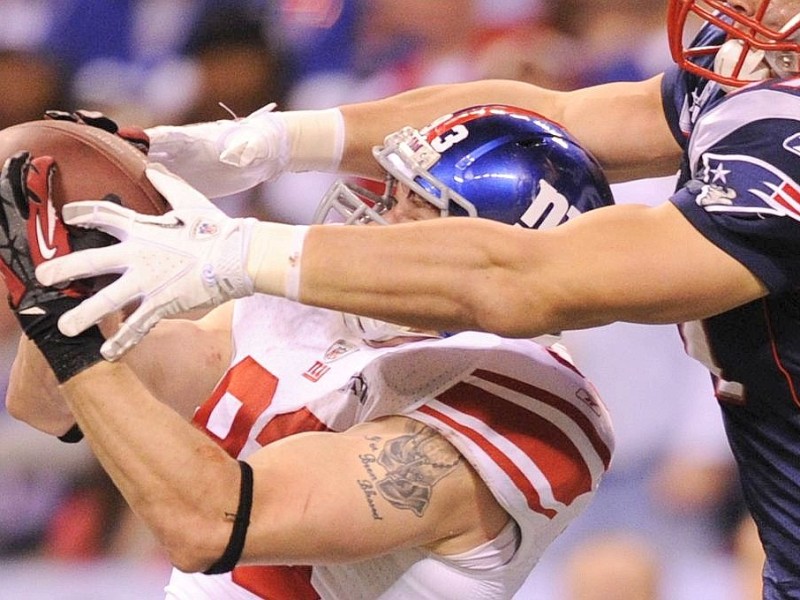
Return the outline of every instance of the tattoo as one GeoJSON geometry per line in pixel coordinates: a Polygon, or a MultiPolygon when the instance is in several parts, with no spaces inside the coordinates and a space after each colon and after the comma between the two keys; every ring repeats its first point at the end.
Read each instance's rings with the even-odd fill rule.
{"type": "Polygon", "coordinates": [[[371,513],[374,520],[382,520],[383,518],[379,512],[375,502],[375,498],[378,494],[373,483],[370,480],[357,480],[360,487],[370,508],[371,513]]]}
{"type": "Polygon", "coordinates": [[[366,437],[373,453],[366,453],[359,456],[367,477],[358,481],[375,520],[382,519],[375,503],[375,497],[379,494],[394,507],[403,510],[411,510],[416,516],[421,517],[429,505],[434,485],[455,470],[461,461],[461,454],[437,432],[421,423],[409,421],[409,433],[385,441],[379,436],[366,437]],[[382,477],[376,473],[376,467],[382,467],[386,474],[382,477]]]}

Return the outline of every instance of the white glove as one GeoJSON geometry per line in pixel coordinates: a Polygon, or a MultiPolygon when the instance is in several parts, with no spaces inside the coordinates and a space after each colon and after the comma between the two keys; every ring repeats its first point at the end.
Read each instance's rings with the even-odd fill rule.
{"type": "Polygon", "coordinates": [[[253,284],[246,270],[247,250],[254,219],[234,219],[227,216],[196,190],[159,165],[150,165],[146,172],[149,179],[172,206],[172,211],[160,216],[143,215],[107,201],[89,201],[69,203],[62,209],[65,222],[75,226],[99,229],[121,240],[118,244],[76,252],[42,264],[36,272],[37,278],[47,286],[103,274],[122,274],[119,278],[59,318],[59,328],[66,336],[75,336],[108,315],[136,302],[142,302],[120,328],[100,349],[107,360],[116,360],[140,340],[162,318],[196,309],[215,306],[231,299],[253,294],[253,284]]]}
{"type": "Polygon", "coordinates": [[[180,126],[158,126],[145,130],[150,138],[149,159],[162,164],[207,196],[213,198],[230,195],[253,187],[265,181],[273,180],[286,170],[290,152],[286,124],[280,112],[273,112],[276,105],[272,103],[241,119],[223,120],[180,126]]]}

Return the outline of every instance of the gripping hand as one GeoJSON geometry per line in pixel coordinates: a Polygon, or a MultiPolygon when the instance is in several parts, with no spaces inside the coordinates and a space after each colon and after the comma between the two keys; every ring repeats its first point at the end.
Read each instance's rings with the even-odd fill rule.
{"type": "MultiPolygon", "coordinates": [[[[8,301],[24,332],[40,349],[61,383],[101,359],[99,349],[104,340],[96,326],[75,338],[69,338],[59,333],[56,320],[66,311],[78,305],[82,297],[88,294],[88,288],[76,286],[58,287],[40,284],[35,277],[35,268],[57,257],[69,255],[76,242],[57,215],[51,196],[52,178],[57,166],[52,158],[45,156],[34,158],[27,152],[20,152],[6,161],[0,174],[0,270],[9,292],[8,301]]],[[[84,237],[90,246],[105,243],[105,239],[84,237]]]]}
{"type": "Polygon", "coordinates": [[[161,164],[190,183],[208,197],[221,197],[248,189],[262,182],[274,179],[285,171],[289,158],[289,146],[285,124],[280,114],[273,111],[275,104],[269,104],[244,118],[201,123],[182,126],[158,126],[145,130],[151,140],[150,159],[161,164]]]}
{"type": "Polygon", "coordinates": [[[57,110],[48,110],[45,114],[45,119],[66,121],[98,128],[118,136],[132,145],[147,156],[150,145],[150,139],[143,129],[133,126],[119,127],[116,122],[102,113],[94,111],[80,110],[69,112],[57,110]]]}
{"type": "Polygon", "coordinates": [[[150,165],[146,172],[149,179],[172,206],[171,211],[159,216],[143,215],[107,201],[72,202],[64,207],[63,216],[68,224],[84,228],[96,228],[121,240],[118,244],[71,254],[40,265],[35,274],[48,285],[57,285],[88,277],[105,274],[120,274],[119,278],[61,317],[59,327],[65,335],[74,336],[101,320],[106,315],[140,302],[138,307],[101,349],[103,357],[114,361],[140,340],[162,318],[196,309],[216,306],[228,300],[253,294],[253,284],[246,271],[247,244],[254,219],[232,219],[214,206],[204,196],[160,165],[150,165]]]}

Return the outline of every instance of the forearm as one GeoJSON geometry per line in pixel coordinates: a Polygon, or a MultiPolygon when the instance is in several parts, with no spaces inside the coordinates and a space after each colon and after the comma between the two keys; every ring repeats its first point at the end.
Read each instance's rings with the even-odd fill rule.
{"type": "Polygon", "coordinates": [[[764,285],[740,263],[703,237],[670,202],[654,208],[637,205],[609,207],[591,211],[548,231],[532,231],[482,219],[450,218],[379,227],[310,227],[300,253],[274,247],[261,252],[275,265],[286,264],[293,277],[281,276],[277,267],[266,278],[255,277],[257,291],[293,297],[305,303],[421,328],[442,331],[483,330],[510,337],[529,337],[561,330],[591,327],[621,320],[648,323],[672,323],[709,317],[765,295],[764,285]],[[285,282],[294,279],[300,283],[290,292],[285,282]]]}
{"type": "Polygon", "coordinates": [[[345,144],[340,171],[379,178],[384,174],[372,156],[371,148],[383,142],[385,136],[405,126],[422,127],[441,116],[474,105],[491,103],[506,104],[531,109],[553,118],[559,116],[562,94],[525,83],[505,80],[487,80],[466,83],[431,86],[416,89],[375,101],[340,106],[345,122],[345,144]]]}
{"type": "Polygon", "coordinates": [[[262,222],[255,225],[248,252],[247,268],[256,292],[286,297],[307,304],[429,330],[445,331],[484,330],[516,337],[525,337],[547,332],[551,316],[540,301],[535,304],[540,310],[513,316],[508,309],[513,305],[528,306],[531,296],[544,292],[546,286],[522,287],[515,274],[536,271],[531,257],[531,231],[483,219],[449,218],[428,220],[378,227],[294,226],[262,222]]]}
{"type": "MultiPolygon", "coordinates": [[[[174,319],[160,324],[153,332],[121,359],[134,371],[139,379],[155,397],[172,408],[188,421],[198,406],[212,391],[229,358],[229,335],[227,327],[200,327],[198,321],[174,319]],[[193,339],[197,344],[197,351],[188,356],[185,352],[185,339],[193,339]],[[199,373],[192,373],[192,367],[199,363],[206,367],[199,373]]],[[[61,436],[75,424],[75,419],[68,407],[50,367],[35,344],[22,335],[12,368],[6,395],[6,405],[11,416],[45,433],[61,436]]],[[[214,316],[227,325],[232,307],[218,309],[214,316]]],[[[115,318],[105,330],[107,335],[116,330],[118,323],[115,318]]]]}
{"type": "Polygon", "coordinates": [[[381,173],[371,153],[372,147],[381,143],[386,135],[405,126],[422,127],[441,116],[470,106],[482,104],[506,104],[536,112],[562,125],[573,135],[601,162],[611,182],[675,173],[678,169],[681,150],[673,138],[663,112],[660,93],[661,77],[657,76],[647,81],[614,83],[566,92],[554,91],[523,82],[504,80],[488,80],[420,88],[379,100],[339,107],[344,117],[345,143],[341,171],[379,177],[381,173]]]}
{"type": "Polygon", "coordinates": [[[141,517],[168,552],[173,563],[184,570],[203,570],[221,555],[231,531],[231,523],[225,513],[236,514],[240,472],[235,461],[203,434],[182,420],[180,416],[150,395],[125,364],[100,362],[61,385],[61,390],[95,454],[134,511],[141,517]]]}
{"type": "Polygon", "coordinates": [[[299,297],[301,302],[335,309],[426,329],[443,331],[484,330],[516,336],[536,335],[546,332],[551,317],[546,310],[534,311],[509,326],[509,307],[526,301],[518,287],[510,285],[520,262],[534,266],[521,251],[515,252],[517,241],[531,233],[486,220],[470,219],[441,219],[387,227],[312,227],[307,235],[303,249],[299,297]]]}
{"type": "Polygon", "coordinates": [[[8,412],[11,416],[45,433],[58,436],[67,432],[75,423],[74,417],[67,406],[59,390],[55,376],[36,345],[23,335],[19,343],[16,357],[12,367],[6,397],[6,404],[8,412]]]}

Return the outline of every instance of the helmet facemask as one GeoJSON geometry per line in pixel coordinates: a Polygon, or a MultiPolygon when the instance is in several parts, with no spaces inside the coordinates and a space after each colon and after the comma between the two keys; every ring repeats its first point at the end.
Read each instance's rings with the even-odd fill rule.
{"type": "Polygon", "coordinates": [[[442,157],[429,143],[418,130],[408,127],[387,136],[384,145],[373,147],[373,155],[386,172],[384,193],[378,194],[353,182],[337,181],[324,196],[314,216],[313,223],[371,224],[388,224],[383,216],[396,202],[394,195],[398,183],[402,183],[410,190],[439,210],[441,218],[451,216],[451,209],[457,206],[456,212],[469,216],[478,216],[474,205],[428,171],[442,157]]]}
{"type": "Polygon", "coordinates": [[[762,0],[755,14],[750,16],[741,13],[728,2],[721,0],[672,0],[669,10],[668,23],[670,47],[673,58],[681,67],[692,73],[720,83],[724,89],[729,90],[772,77],[789,77],[800,74],[800,13],[790,13],[788,8],[776,8],[774,0],[762,0]],[[692,15],[725,31],[728,37],[722,44],[694,47],[689,47],[684,38],[687,31],[687,23],[692,15]]]}
{"type": "Polygon", "coordinates": [[[387,136],[383,146],[373,147],[373,155],[378,162],[391,177],[407,186],[412,191],[438,209],[441,217],[449,217],[454,206],[460,208],[460,213],[474,218],[479,213],[473,204],[431,173],[430,169],[437,164],[442,155],[424,138],[424,133],[410,127],[406,127],[387,136]]]}
{"type": "Polygon", "coordinates": [[[313,224],[333,224],[360,225],[375,223],[383,225],[388,223],[383,216],[396,202],[394,195],[396,181],[390,176],[386,176],[383,194],[378,194],[355,183],[338,180],[329,189],[323,197],[312,220],[313,224]]]}
{"type": "MultiPolygon", "coordinates": [[[[334,183],[322,199],[313,219],[314,224],[329,224],[336,223],[348,225],[389,224],[384,216],[396,203],[395,193],[399,181],[407,185],[410,191],[416,193],[438,208],[442,217],[449,216],[449,206],[450,190],[427,172],[427,168],[436,162],[439,157],[426,141],[420,138],[418,132],[410,127],[388,136],[384,145],[373,149],[373,154],[387,173],[384,183],[384,192],[378,194],[358,184],[340,180],[334,183]],[[414,181],[414,173],[427,180],[440,193],[434,194],[414,181]],[[419,140],[426,148],[416,154],[409,148],[419,140]]],[[[347,330],[369,344],[385,344],[393,340],[431,338],[441,337],[440,332],[424,331],[392,323],[348,313],[341,313],[342,323],[347,330]]],[[[459,196],[460,202],[472,205],[459,196]]]]}

